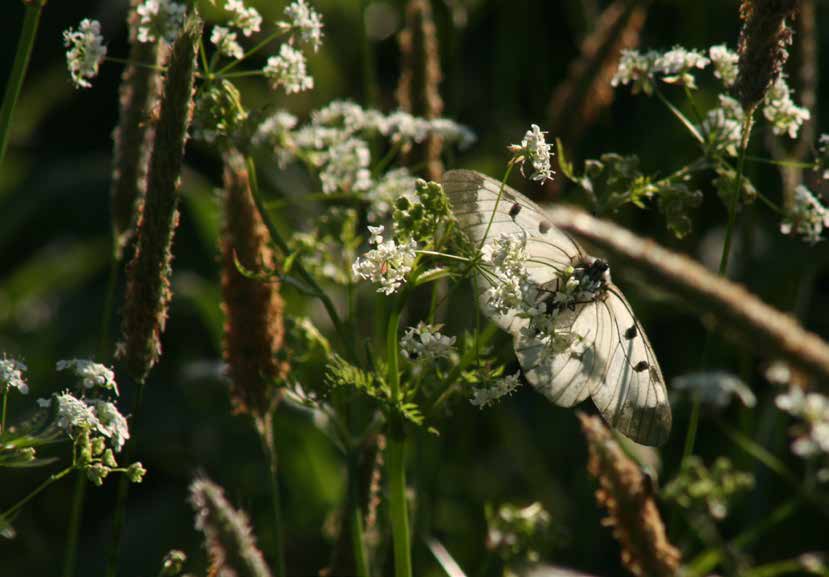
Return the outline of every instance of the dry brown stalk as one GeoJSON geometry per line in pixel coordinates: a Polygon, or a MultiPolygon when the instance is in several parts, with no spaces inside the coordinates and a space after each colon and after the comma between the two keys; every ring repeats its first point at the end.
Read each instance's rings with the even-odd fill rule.
{"type": "Polygon", "coordinates": [[[793,18],[798,5],[798,0],[743,0],[739,10],[742,24],[738,49],[739,55],[738,76],[733,89],[745,110],[752,109],[763,97],[767,89],[779,76],[788,57],[788,48],[792,40],[792,31],[787,21],[793,18]]]}
{"type": "Polygon", "coordinates": [[[692,305],[713,314],[729,329],[726,334],[743,346],[751,346],[773,358],[783,358],[813,375],[829,381],[829,345],[818,336],[806,330],[792,317],[768,305],[739,285],[712,273],[690,258],[667,250],[650,240],[645,240],[618,226],[595,218],[580,211],[565,207],[555,207],[546,212],[552,224],[606,252],[611,256],[624,261],[644,274],[652,283],[683,297],[692,305]]]}
{"type": "Polygon", "coordinates": [[[221,244],[222,258],[222,288],[225,323],[223,354],[228,366],[231,379],[231,399],[236,412],[252,414],[259,421],[272,412],[276,399],[274,382],[287,374],[288,364],[276,356],[282,348],[284,335],[283,305],[278,282],[265,282],[243,276],[235,264],[237,260],[246,271],[274,270],[277,264],[270,237],[252,197],[248,170],[243,157],[238,151],[230,150],[224,154],[224,183],[225,229],[221,244]]]}
{"type": "Polygon", "coordinates": [[[596,499],[599,505],[606,508],[608,515],[603,521],[604,525],[611,527],[614,536],[620,544],[623,565],[637,577],[670,577],[676,575],[681,559],[680,553],[669,541],[652,492],[650,483],[643,475],[638,465],[628,457],[599,417],[588,416],[579,411],[578,415],[588,444],[589,456],[587,470],[597,481],[596,499]]]}
{"type": "MultiPolygon", "coordinates": [[[[406,8],[405,25],[398,38],[401,55],[401,74],[396,92],[397,103],[400,109],[428,119],[439,118],[443,111],[444,105],[439,88],[442,74],[437,33],[429,0],[409,0],[406,8]]],[[[429,178],[439,182],[443,172],[443,165],[441,161],[442,140],[438,135],[430,134],[427,138],[424,148],[424,157],[429,178]]]]}
{"type": "Polygon", "coordinates": [[[134,233],[138,205],[146,192],[148,160],[154,137],[152,113],[157,102],[161,87],[161,73],[151,67],[160,65],[168,51],[163,42],[137,42],[138,15],[135,10],[141,0],[131,0],[128,19],[130,48],[129,61],[143,65],[128,64],[124,69],[119,90],[119,123],[113,134],[113,171],[111,189],[112,222],[115,257],[120,260],[124,249],[134,233]]]}
{"type": "Polygon", "coordinates": [[[170,280],[172,256],[171,247],[178,220],[178,191],[188,127],[192,116],[195,58],[203,24],[199,17],[193,14],[186,21],[173,46],[162,98],[154,146],[149,163],[146,197],[138,222],[135,253],[127,268],[127,284],[122,316],[122,342],[118,344],[117,356],[126,362],[128,370],[137,381],[142,382],[161,356],[160,336],[165,326],[169,301],[171,297],[170,280]]]}

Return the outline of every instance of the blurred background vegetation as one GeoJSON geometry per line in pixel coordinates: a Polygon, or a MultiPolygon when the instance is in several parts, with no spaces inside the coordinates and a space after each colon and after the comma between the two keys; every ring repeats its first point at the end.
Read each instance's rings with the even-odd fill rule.
{"type": "MultiPolygon", "coordinates": [[[[10,415],[63,386],[52,368],[58,358],[88,357],[111,364],[118,317],[101,327],[110,262],[109,180],[120,66],[107,63],[91,90],[75,92],[66,72],[61,32],[86,17],[101,20],[110,56],[126,56],[125,0],[79,0],[48,3],[15,120],[9,153],[0,171],[0,350],[24,359],[30,368],[31,396],[11,398],[10,415]]],[[[188,482],[201,470],[223,485],[233,503],[250,512],[264,552],[271,542],[267,472],[256,435],[247,420],[232,416],[225,384],[219,379],[222,317],[219,307],[218,250],[219,210],[212,190],[221,183],[220,166],[205,149],[190,147],[183,186],[182,219],[175,239],[174,294],[161,362],[148,379],[141,420],[133,433],[136,457],[149,470],[144,482],[131,488],[122,553],[122,576],[155,575],[164,552],[174,547],[186,550],[200,567],[204,556],[186,499],[188,482]]],[[[535,1],[433,0],[443,68],[444,114],[476,130],[480,141],[453,164],[500,176],[508,159],[505,146],[519,140],[531,122],[561,138],[575,164],[609,151],[638,155],[645,172],[665,174],[691,159],[696,147],[685,130],[656,99],[594,87],[564,107],[553,104],[573,63],[610,2],[598,0],[535,1]],[[591,117],[584,118],[582,103],[596,103],[591,117]]],[[[621,574],[619,552],[593,500],[594,484],[585,471],[586,450],[573,411],[555,407],[528,387],[486,412],[464,404],[439,425],[439,437],[422,432],[410,454],[409,478],[415,501],[414,564],[417,575],[441,575],[422,538],[428,534],[439,538],[471,576],[486,573],[484,504],[541,502],[551,515],[557,543],[543,554],[545,560],[601,575],[621,574]]],[[[313,0],[325,20],[325,45],[309,62],[317,89],[290,97],[269,92],[261,81],[240,82],[248,104],[282,106],[301,117],[333,99],[346,98],[390,112],[395,106],[403,0],[313,0]]],[[[287,519],[287,555],[293,575],[314,575],[328,560],[332,519],[344,491],[344,463],[325,437],[300,413],[280,409],[275,420],[287,519]]],[[[731,275],[772,305],[793,313],[811,330],[829,337],[829,254],[824,244],[813,248],[778,232],[779,220],[758,204],[741,213],[731,275]]],[[[629,45],[665,49],[675,44],[700,49],[723,42],[735,48],[739,29],[737,1],[689,0],[641,3],[641,25],[630,27],[629,45]]],[[[616,268],[613,277],[625,290],[649,334],[667,380],[698,367],[707,320],[648,282],[616,268]]],[[[66,479],[35,500],[16,520],[17,538],[0,540],[0,575],[57,575],[62,559],[74,481],[66,479]]],[[[708,364],[741,374],[759,397],[757,410],[732,407],[724,418],[782,458],[797,472],[803,464],[788,453],[787,418],[772,406],[773,389],[761,377],[764,359],[717,338],[708,364]]],[[[723,454],[756,476],[756,487],[739,501],[722,529],[727,537],[755,524],[785,499],[790,487],[725,440],[720,430],[703,418],[696,452],[707,461],[723,454]]],[[[616,216],[625,226],[717,267],[727,210],[709,186],[702,206],[693,213],[694,232],[681,241],[671,237],[658,211],[626,207],[616,216]]],[[[102,575],[111,530],[116,482],[88,492],[79,553],[79,575],[102,575]]],[[[761,563],[826,546],[826,519],[805,506],[749,552],[761,563]]],[[[0,78],[8,75],[23,14],[22,3],[9,0],[0,23],[0,78]]],[[[681,452],[690,406],[681,401],[674,404],[674,433],[661,451],[664,472],[674,474],[681,452]]],[[[25,495],[44,475],[44,470],[3,472],[3,508],[25,495]]],[[[301,174],[261,165],[267,190],[300,194],[308,184],[301,174]]],[[[764,195],[779,201],[782,175],[773,167],[750,165],[748,175],[764,195]]],[[[544,190],[515,181],[530,196],[578,203],[581,199],[564,184],[544,190]]],[[[819,5],[815,25],[819,58],[829,58],[829,10],[819,5]]],[[[681,519],[673,523],[675,544],[699,549],[693,531],[681,519]]],[[[296,211],[279,216],[286,228],[305,229],[314,212],[296,211]]],[[[269,21],[277,19],[287,1],[251,1],[269,21]]],[[[116,364],[125,409],[132,406],[136,389],[116,364]]],[[[288,314],[319,314],[287,290],[288,314]]],[[[800,35],[796,35],[789,70],[797,96],[800,35]]],[[[458,295],[458,325],[473,315],[468,295],[458,295]]],[[[715,85],[703,82],[697,98],[708,105],[716,101],[715,85]]],[[[811,111],[818,134],[828,130],[817,107],[811,111]]],[[[816,102],[827,102],[829,84],[820,84],[816,102]]],[[[752,152],[767,156],[759,133],[752,152]]],[[[123,274],[119,271],[116,304],[122,296],[123,274]]],[[[495,344],[512,354],[504,335],[495,344]]],[[[681,91],[665,88],[681,104],[681,91]]],[[[216,11],[202,1],[207,19],[216,11]]]]}

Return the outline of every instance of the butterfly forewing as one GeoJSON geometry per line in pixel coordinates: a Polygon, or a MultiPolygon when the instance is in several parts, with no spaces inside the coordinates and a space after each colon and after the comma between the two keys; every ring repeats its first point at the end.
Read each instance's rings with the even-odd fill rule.
{"type": "MultiPolygon", "coordinates": [[[[484,294],[489,285],[484,275],[479,277],[479,299],[483,310],[494,322],[514,335],[516,355],[528,381],[551,401],[562,406],[572,406],[590,396],[605,419],[621,432],[637,442],[658,446],[666,440],[671,426],[671,414],[661,370],[645,334],[620,290],[610,283],[595,300],[556,310],[554,320],[556,331],[571,337],[570,345],[554,355],[544,354],[544,348],[527,328],[529,322],[515,314],[499,315],[487,306],[484,294]]],[[[543,209],[523,195],[493,179],[474,171],[456,170],[445,173],[443,184],[461,228],[476,246],[504,235],[522,235],[526,240],[527,271],[533,283],[554,292],[561,274],[567,267],[586,262],[590,258],[571,237],[548,222],[543,209]]]]}

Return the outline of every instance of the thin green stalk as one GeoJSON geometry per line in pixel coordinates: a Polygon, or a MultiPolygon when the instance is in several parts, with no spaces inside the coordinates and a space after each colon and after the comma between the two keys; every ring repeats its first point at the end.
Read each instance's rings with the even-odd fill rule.
{"type": "Polygon", "coordinates": [[[63,577],[73,577],[76,569],[77,555],[77,550],[83,509],[87,484],[87,479],[84,471],[79,470],[76,475],[76,480],[69,522],[69,526],[64,558],[63,577]]]}
{"type": "Polygon", "coordinates": [[[363,515],[357,490],[357,483],[360,478],[357,465],[355,461],[355,451],[352,447],[348,454],[349,464],[349,478],[348,483],[349,489],[351,532],[352,544],[355,567],[356,577],[370,577],[370,572],[367,552],[365,546],[365,533],[364,528],[363,515]]]}
{"type": "MultiPolygon", "coordinates": [[[[406,498],[405,461],[405,439],[402,420],[399,413],[395,412],[390,416],[387,455],[387,472],[389,487],[389,504],[392,528],[395,573],[395,577],[412,577],[412,570],[408,516],[406,498]]],[[[395,302],[387,326],[387,379],[391,393],[392,403],[396,406],[403,401],[399,379],[399,336],[400,304],[395,302]]]]}
{"type": "Polygon", "coordinates": [[[692,408],[685,439],[684,448],[681,462],[684,463],[693,453],[701,408],[701,403],[698,395],[694,395],[692,402],[692,408]]]}
{"type": "MultiPolygon", "coordinates": [[[[354,361],[357,357],[353,342],[332,301],[315,280],[306,270],[298,258],[294,261],[293,268],[305,283],[314,290],[314,295],[321,301],[350,359],[354,361]]],[[[291,253],[290,248],[270,218],[260,194],[256,172],[255,162],[251,156],[245,156],[251,191],[254,202],[273,241],[280,250],[286,255],[291,253]]]]}
{"type": "Polygon", "coordinates": [[[0,108],[0,166],[4,160],[11,131],[11,122],[15,107],[20,95],[36,37],[42,10],[46,0],[39,0],[26,3],[24,20],[18,42],[13,66],[7,82],[2,104],[0,108]]]}
{"type": "Polygon", "coordinates": [[[674,114],[700,144],[704,144],[704,138],[690,120],[674,105],[667,99],[654,82],[654,92],[662,103],[674,114]]]}
{"type": "Polygon", "coordinates": [[[228,64],[213,74],[216,77],[222,77],[228,71],[232,69],[272,42],[274,40],[286,32],[283,30],[276,30],[248,51],[239,59],[228,64]]]}
{"type": "Polygon", "coordinates": [[[285,559],[284,538],[284,519],[279,488],[277,456],[273,434],[273,428],[271,423],[267,423],[258,428],[265,458],[268,465],[269,480],[271,493],[274,523],[274,570],[276,577],[283,577],[287,576],[285,559]]]}
{"type": "Polygon", "coordinates": [[[488,237],[488,234],[491,228],[498,206],[503,195],[503,192],[512,170],[514,166],[514,162],[510,160],[500,185],[497,198],[491,214],[484,234],[478,246],[478,251],[479,253],[488,237]]]}
{"type": "Polygon", "coordinates": [[[758,163],[793,168],[814,169],[818,166],[814,163],[803,162],[792,160],[779,160],[771,159],[750,155],[746,155],[745,160],[758,163]]]}
{"type": "MultiPolygon", "coordinates": [[[[121,539],[126,515],[126,503],[129,491],[130,481],[127,475],[121,475],[118,482],[115,510],[113,516],[112,537],[107,557],[106,577],[116,577],[118,570],[118,563],[121,539]]],[[[139,417],[143,399],[144,384],[139,382],[137,386],[137,392],[129,427],[134,430],[139,417]]],[[[133,442],[127,445],[125,457],[125,462],[130,463],[135,450],[135,438],[133,442]]]]}
{"type": "Polygon", "coordinates": [[[5,432],[5,427],[7,411],[7,403],[9,388],[8,384],[3,386],[2,401],[2,415],[0,418],[0,433],[5,432]]]}
{"type": "Polygon", "coordinates": [[[744,166],[746,152],[750,136],[754,109],[753,108],[746,111],[742,129],[741,148],[737,171],[736,187],[728,211],[728,223],[719,269],[719,274],[724,277],[727,267],[736,218],[737,204],[741,195],[744,166]]]}
{"type": "Polygon", "coordinates": [[[39,494],[49,486],[67,475],[74,469],[74,465],[62,470],[52,475],[45,480],[29,494],[1,514],[0,515],[0,520],[7,522],[9,522],[12,516],[21,508],[32,499],[39,494]]]}
{"type": "Polygon", "coordinates": [[[143,68],[161,72],[166,71],[166,68],[163,66],[138,62],[133,61],[128,59],[115,57],[105,57],[105,61],[114,63],[127,65],[131,65],[137,68],[143,68]]]}

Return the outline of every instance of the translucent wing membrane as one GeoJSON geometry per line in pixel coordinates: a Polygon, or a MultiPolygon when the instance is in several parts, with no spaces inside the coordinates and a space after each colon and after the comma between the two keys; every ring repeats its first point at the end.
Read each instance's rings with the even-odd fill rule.
{"type": "MultiPolygon", "coordinates": [[[[484,294],[490,285],[486,275],[480,275],[480,300],[483,310],[494,322],[514,336],[516,354],[528,381],[551,401],[562,406],[573,406],[590,396],[602,415],[612,426],[635,441],[651,445],[661,444],[667,439],[671,426],[671,414],[662,373],[647,337],[621,292],[611,283],[594,299],[552,312],[555,333],[563,338],[561,351],[551,355],[547,345],[534,336],[528,320],[511,313],[499,315],[488,306],[484,294]]],[[[518,235],[526,240],[526,269],[531,281],[549,295],[555,294],[562,271],[591,259],[571,237],[548,222],[543,209],[515,190],[476,171],[456,170],[445,173],[443,184],[462,229],[476,246],[504,235],[518,235]]]]}

